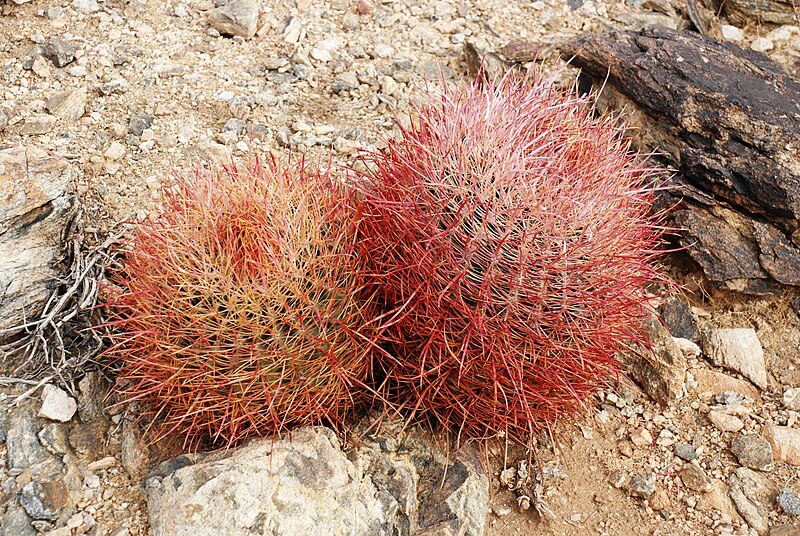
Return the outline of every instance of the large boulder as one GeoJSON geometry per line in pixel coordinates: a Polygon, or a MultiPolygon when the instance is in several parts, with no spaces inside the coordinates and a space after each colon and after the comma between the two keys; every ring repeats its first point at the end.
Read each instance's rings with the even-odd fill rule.
{"type": "Polygon", "coordinates": [[[278,535],[365,536],[426,534],[479,536],[483,534],[488,507],[488,479],[477,457],[462,453],[452,455],[448,461],[441,459],[429,445],[416,441],[401,448],[393,441],[369,441],[345,455],[335,434],[325,427],[297,429],[289,439],[258,439],[243,447],[213,454],[193,465],[165,464],[179,469],[149,479],[146,483],[151,525],[156,536],[195,536],[227,534],[278,535]]]}

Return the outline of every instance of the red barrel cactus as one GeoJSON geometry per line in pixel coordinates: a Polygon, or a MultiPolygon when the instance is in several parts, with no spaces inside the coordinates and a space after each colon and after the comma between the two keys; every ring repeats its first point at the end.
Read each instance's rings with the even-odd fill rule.
{"type": "Polygon", "coordinates": [[[663,280],[654,262],[660,240],[659,216],[650,213],[659,172],[633,153],[617,118],[598,117],[588,97],[563,90],[537,71],[525,77],[509,74],[497,80],[427,94],[427,101],[416,110],[419,118],[383,151],[365,154],[363,171],[353,171],[358,194],[352,198],[359,229],[358,248],[365,265],[365,289],[375,293],[387,321],[386,352],[379,360],[382,398],[395,408],[408,408],[417,416],[469,437],[505,436],[524,443],[553,424],[576,415],[586,398],[621,372],[616,355],[634,342],[646,343],[641,324],[651,314],[649,285],[663,280]]]}
{"type": "Polygon", "coordinates": [[[158,215],[136,226],[126,247],[124,266],[112,279],[124,292],[109,305],[113,343],[105,355],[119,364],[116,394],[124,401],[140,401],[143,415],[156,423],[153,440],[174,432],[183,436],[186,446],[231,445],[244,438],[283,432],[295,425],[338,422],[364,395],[363,383],[370,371],[372,337],[365,334],[369,326],[360,303],[353,230],[342,188],[325,174],[300,164],[286,165],[271,158],[252,160],[245,170],[232,166],[197,170],[166,185],[158,215]]]}

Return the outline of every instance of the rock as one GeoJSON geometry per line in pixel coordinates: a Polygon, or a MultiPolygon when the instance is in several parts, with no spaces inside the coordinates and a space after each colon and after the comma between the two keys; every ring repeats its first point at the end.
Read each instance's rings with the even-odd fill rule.
{"type": "Polygon", "coordinates": [[[778,490],[774,483],[764,474],[745,468],[741,467],[729,476],[728,481],[730,487],[729,494],[735,505],[737,510],[752,528],[762,535],[768,534],[768,515],[775,503],[778,490]]]}
{"type": "Polygon", "coordinates": [[[230,133],[236,138],[241,135],[244,131],[246,127],[246,122],[240,119],[234,118],[229,118],[226,122],[222,129],[222,133],[230,133]]]}
{"type": "MultiPolygon", "coordinates": [[[[58,274],[53,266],[61,253],[61,238],[67,215],[74,201],[68,191],[73,175],[73,169],[64,158],[52,156],[42,149],[31,147],[15,147],[0,151],[0,191],[4,200],[0,207],[0,288],[4,289],[0,297],[0,330],[16,327],[39,314],[58,274]]],[[[0,341],[10,335],[0,335],[0,341]]]]}
{"type": "Polygon", "coordinates": [[[768,471],[772,470],[773,456],[772,448],[765,438],[757,435],[746,435],[739,432],[731,442],[731,450],[738,460],[741,465],[745,467],[762,471],[768,471]]]}
{"type": "Polygon", "coordinates": [[[247,40],[254,36],[258,27],[259,5],[256,0],[231,0],[230,2],[210,12],[208,16],[208,23],[223,35],[234,36],[239,36],[247,40]]]}
{"type": "Polygon", "coordinates": [[[697,458],[697,452],[695,448],[691,445],[686,443],[676,443],[674,446],[675,455],[685,461],[691,461],[697,458]]]}
{"type": "Polygon", "coordinates": [[[76,453],[83,457],[91,459],[97,458],[102,450],[108,428],[108,421],[103,418],[98,418],[88,422],[74,425],[70,428],[69,437],[69,442],[76,453]]]}
{"type": "Polygon", "coordinates": [[[39,520],[55,520],[59,515],[68,502],[69,496],[66,486],[61,480],[42,482],[35,481],[30,482],[24,486],[20,494],[19,499],[20,503],[31,518],[39,520]]]}
{"type": "Polygon", "coordinates": [[[37,536],[37,531],[32,527],[30,518],[22,506],[16,501],[10,501],[4,508],[0,508],[0,528],[2,528],[4,535],[23,536],[37,536]]]}
{"type": "Polygon", "coordinates": [[[766,52],[773,49],[774,45],[772,41],[765,37],[757,37],[752,41],[750,45],[750,49],[757,52],[766,52]]]}
{"type": "Polygon", "coordinates": [[[643,498],[647,498],[656,492],[656,475],[651,472],[645,474],[633,476],[624,487],[630,493],[635,496],[643,498]]]}
{"type": "Polygon", "coordinates": [[[74,0],[71,5],[77,11],[84,14],[90,14],[98,12],[101,9],[96,0],[74,0]]]}
{"type": "Polygon", "coordinates": [[[333,58],[333,53],[341,47],[342,41],[337,37],[333,37],[319,41],[311,50],[310,55],[311,57],[321,62],[325,63],[330,62],[333,58]]]}
{"type": "Polygon", "coordinates": [[[2,132],[6,127],[8,123],[8,118],[6,113],[0,107],[0,132],[2,132]]]}
{"type": "Polygon", "coordinates": [[[783,395],[782,401],[785,408],[791,410],[796,411],[800,410],[800,388],[792,388],[786,390],[783,395]]]}
{"type": "Polygon", "coordinates": [[[673,336],[673,340],[684,356],[689,357],[698,357],[702,354],[702,350],[697,344],[690,340],[684,338],[674,337],[673,336]]]}
{"type": "Polygon", "coordinates": [[[54,116],[45,114],[37,114],[27,118],[19,131],[21,135],[40,135],[45,134],[51,131],[55,123],[56,119],[54,116]]]}
{"type": "Polygon", "coordinates": [[[128,133],[138,137],[142,135],[143,131],[151,127],[154,119],[153,115],[144,113],[131,116],[128,125],[128,133]]]}
{"type": "Polygon", "coordinates": [[[241,448],[213,454],[195,465],[180,468],[168,476],[151,478],[146,483],[149,500],[150,521],[155,534],[183,535],[242,534],[298,534],[363,535],[429,533],[445,535],[449,527],[465,525],[465,534],[478,536],[483,533],[488,507],[488,479],[480,471],[480,462],[457,461],[450,469],[457,474],[443,483],[444,470],[438,475],[420,475],[408,456],[399,456],[376,445],[358,450],[348,459],[340,449],[338,441],[331,431],[321,427],[296,429],[291,440],[256,440],[241,448]],[[448,516],[471,515],[442,526],[441,512],[424,508],[426,501],[448,510],[448,516]]]}
{"type": "Polygon", "coordinates": [[[49,454],[42,446],[37,438],[37,423],[33,409],[26,405],[11,410],[7,423],[6,446],[6,462],[10,475],[15,476],[31,466],[49,458],[49,454]]]}
{"type": "Polygon", "coordinates": [[[46,106],[47,110],[52,114],[58,117],[69,121],[73,121],[79,119],[84,115],[87,98],[87,93],[85,88],[66,91],[59,93],[48,99],[46,106]]]}
{"type": "Polygon", "coordinates": [[[756,388],[750,383],[728,375],[723,373],[706,369],[696,368],[690,371],[698,385],[697,392],[709,392],[714,395],[726,391],[730,391],[737,392],[746,397],[757,402],[762,402],[761,396],[756,388]]]}
{"type": "Polygon", "coordinates": [[[630,434],[631,442],[638,447],[649,446],[653,444],[653,436],[646,428],[642,427],[637,429],[630,434]]]}
{"type": "Polygon", "coordinates": [[[357,78],[356,73],[348,71],[340,74],[335,78],[331,85],[331,92],[338,94],[356,89],[359,87],[359,82],[357,78]]]}
{"type": "Polygon", "coordinates": [[[786,524],[784,525],[772,526],[770,529],[769,536],[800,536],[800,528],[793,524],[786,524]]]}
{"type": "Polygon", "coordinates": [[[784,488],[777,494],[776,500],[779,506],[780,506],[784,513],[790,516],[800,516],[800,499],[794,491],[789,488],[784,488]]]}
{"type": "Polygon", "coordinates": [[[729,495],[729,486],[720,480],[713,479],[712,482],[713,487],[712,490],[699,496],[698,501],[701,509],[706,511],[717,510],[728,517],[733,520],[739,520],[740,518],[735,505],[729,495]]]}
{"type": "Polygon", "coordinates": [[[645,328],[648,339],[653,343],[653,354],[645,357],[637,356],[632,352],[623,356],[623,361],[630,377],[652,398],[662,404],[666,405],[682,396],[684,392],[684,381],[686,370],[686,360],[670,334],[657,319],[653,318],[646,321],[645,328]]]}
{"type": "Polygon", "coordinates": [[[59,456],[68,453],[69,449],[68,435],[66,430],[65,425],[57,423],[50,423],[43,427],[37,436],[41,445],[45,447],[52,455],[59,456]]]}
{"type": "Polygon", "coordinates": [[[137,426],[133,425],[126,425],[123,429],[120,456],[120,462],[123,467],[134,480],[141,480],[147,473],[150,456],[150,450],[142,436],[141,432],[137,426]]]}
{"type": "Polygon", "coordinates": [[[775,460],[792,465],[796,466],[800,465],[800,430],[798,429],[786,426],[767,426],[763,429],[762,434],[771,447],[775,460]]]}
{"type": "Polygon", "coordinates": [[[700,342],[700,334],[695,324],[695,320],[687,303],[674,297],[667,299],[660,309],[661,316],[669,332],[673,337],[680,338],[695,342],[700,342]]]}
{"type": "Polygon", "coordinates": [[[109,146],[103,154],[103,156],[113,161],[119,160],[125,154],[126,150],[125,146],[121,143],[117,141],[113,141],[109,146]]]}
{"type": "Polygon", "coordinates": [[[744,426],[743,421],[737,417],[720,411],[713,410],[708,413],[708,417],[712,424],[719,430],[725,432],[739,432],[744,426]]]}
{"type": "Polygon", "coordinates": [[[41,50],[43,56],[51,61],[56,67],[61,68],[71,63],[75,58],[76,49],[72,44],[62,39],[54,38],[45,42],[41,50]]]}
{"type": "Polygon", "coordinates": [[[662,489],[658,489],[648,500],[649,506],[654,510],[658,511],[666,509],[670,506],[670,500],[669,496],[666,491],[662,489]]]}
{"type": "Polygon", "coordinates": [[[741,29],[731,25],[724,24],[720,26],[720,33],[724,41],[738,42],[743,39],[743,33],[741,29]]]}
{"type": "Polygon", "coordinates": [[[696,462],[686,464],[680,472],[680,476],[681,480],[688,489],[703,493],[711,491],[714,487],[712,480],[698,464],[696,462]]]}
{"type": "Polygon", "coordinates": [[[51,383],[44,386],[42,394],[42,405],[37,416],[53,420],[63,422],[68,422],[73,416],[77,409],[77,402],[64,391],[51,383]]]}
{"type": "Polygon", "coordinates": [[[762,389],[767,388],[768,383],[763,349],[756,333],[752,328],[723,328],[710,330],[704,342],[705,353],[714,365],[725,367],[739,373],[747,378],[762,389]]]}

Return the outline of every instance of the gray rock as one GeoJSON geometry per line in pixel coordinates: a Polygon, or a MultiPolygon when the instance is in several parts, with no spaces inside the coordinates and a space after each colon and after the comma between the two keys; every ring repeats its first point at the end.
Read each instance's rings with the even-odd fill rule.
{"type": "Polygon", "coordinates": [[[144,130],[150,128],[153,122],[154,118],[151,114],[143,114],[132,115],[128,124],[128,133],[137,137],[141,136],[144,130]]]}
{"type": "Polygon", "coordinates": [[[61,68],[71,63],[75,58],[76,49],[72,44],[62,39],[54,38],[45,42],[41,49],[42,55],[53,63],[56,67],[61,68]]]}
{"type": "Polygon", "coordinates": [[[707,335],[704,342],[705,353],[714,364],[742,374],[760,388],[765,389],[768,385],[767,375],[763,349],[756,333],[752,328],[725,328],[711,330],[707,335]]]}
{"type": "Polygon", "coordinates": [[[77,409],[77,402],[64,391],[51,383],[44,386],[42,394],[42,405],[37,416],[53,420],[63,422],[68,422],[73,416],[77,409]]]}
{"type": "Polygon", "coordinates": [[[32,465],[49,458],[49,453],[42,447],[37,438],[37,432],[38,424],[32,408],[26,405],[12,409],[7,424],[6,455],[8,468],[11,475],[15,476],[32,465]]]}
{"type": "Polygon", "coordinates": [[[257,29],[259,10],[259,6],[256,0],[232,0],[225,5],[210,12],[208,16],[208,23],[223,35],[235,36],[239,36],[245,39],[249,39],[253,37],[257,29]]]}
{"type": "Polygon", "coordinates": [[[42,482],[36,481],[30,482],[24,486],[20,494],[19,499],[20,503],[31,518],[39,520],[55,520],[69,501],[69,494],[66,485],[60,480],[42,482]]]}
{"type": "Polygon", "coordinates": [[[763,471],[770,471],[773,466],[773,457],[772,448],[766,439],[758,435],[746,435],[739,432],[731,442],[731,450],[738,460],[741,465],[748,468],[763,471]]]}
{"type": "Polygon", "coordinates": [[[0,508],[0,529],[2,529],[2,534],[12,536],[37,536],[37,531],[31,525],[31,519],[17,500],[11,500],[4,508],[0,508]]]}
{"type": "Polygon", "coordinates": [[[626,490],[630,492],[633,495],[643,498],[647,498],[656,491],[656,475],[651,472],[645,474],[633,476],[624,486],[626,490]]]}
{"type": "Polygon", "coordinates": [[[779,506],[780,506],[784,513],[790,516],[800,516],[800,499],[792,489],[788,488],[783,488],[778,494],[776,499],[779,506]]]}
{"type": "Polygon", "coordinates": [[[697,458],[697,452],[695,448],[691,445],[686,443],[676,443],[674,446],[674,451],[676,456],[686,461],[691,461],[697,458]]]}
{"type": "Polygon", "coordinates": [[[229,118],[226,122],[222,129],[222,133],[230,133],[236,137],[240,136],[244,131],[246,127],[246,122],[240,119],[234,118],[229,118]]]}
{"type": "Polygon", "coordinates": [[[765,474],[741,467],[728,477],[729,495],[738,511],[751,527],[761,535],[768,534],[768,516],[774,505],[778,491],[776,486],[765,474]]]}
{"type": "Polygon", "coordinates": [[[99,375],[95,372],[88,372],[79,383],[78,398],[78,413],[82,422],[88,422],[103,416],[104,400],[106,393],[107,387],[100,379],[99,375]]]}
{"type": "Polygon", "coordinates": [[[46,114],[37,114],[26,118],[25,122],[22,126],[19,131],[21,135],[40,135],[48,133],[52,130],[56,120],[54,116],[46,114]]]}
{"type": "Polygon", "coordinates": [[[359,88],[359,82],[356,73],[348,71],[342,73],[335,78],[331,85],[331,92],[338,94],[350,91],[359,88]]]}
{"type": "Polygon", "coordinates": [[[668,298],[661,308],[661,316],[668,330],[673,337],[681,338],[696,342],[700,342],[700,334],[695,324],[695,320],[687,303],[677,298],[668,298]]]}
{"type": "MultiPolygon", "coordinates": [[[[296,430],[290,439],[256,440],[241,448],[211,455],[195,465],[179,468],[167,476],[150,478],[146,483],[151,524],[156,536],[236,534],[275,535],[312,534],[370,536],[417,533],[445,534],[444,530],[466,525],[466,535],[477,536],[483,534],[488,505],[488,480],[482,472],[479,461],[456,456],[445,480],[432,473],[420,474],[412,455],[401,455],[378,443],[370,443],[347,456],[341,451],[337,438],[328,428],[316,427],[296,430]],[[440,509],[425,508],[427,502],[440,509]]],[[[427,454],[422,454],[423,464],[432,464],[427,454]]]]}
{"type": "Polygon", "coordinates": [[[140,429],[135,425],[126,425],[123,429],[120,454],[120,461],[123,467],[134,480],[140,480],[147,474],[150,457],[150,450],[142,436],[140,429]]]}
{"type": "Polygon", "coordinates": [[[46,106],[47,110],[52,114],[60,118],[71,121],[76,120],[84,116],[87,98],[87,91],[83,88],[74,90],[70,90],[59,93],[48,99],[46,106]]]}
{"type": "Polygon", "coordinates": [[[65,425],[57,423],[50,423],[42,428],[38,435],[39,442],[53,455],[62,455],[70,451],[69,446],[68,437],[65,425]]]}
{"type": "Polygon", "coordinates": [[[657,319],[653,318],[647,321],[645,327],[648,338],[654,346],[654,354],[636,355],[632,352],[625,355],[623,359],[630,377],[652,398],[662,404],[666,405],[680,398],[684,393],[684,382],[687,366],[685,357],[673,338],[657,319]]]}

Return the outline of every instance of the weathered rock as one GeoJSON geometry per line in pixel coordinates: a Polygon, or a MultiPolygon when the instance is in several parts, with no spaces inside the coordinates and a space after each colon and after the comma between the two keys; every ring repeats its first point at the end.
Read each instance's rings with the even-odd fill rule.
{"type": "Polygon", "coordinates": [[[696,326],[690,309],[687,303],[674,297],[667,300],[661,307],[661,316],[668,330],[673,337],[681,338],[696,342],[700,342],[700,334],[696,326]]]}
{"type": "Polygon", "coordinates": [[[697,458],[698,455],[696,449],[692,445],[685,443],[678,442],[674,445],[674,449],[675,455],[685,461],[691,461],[697,458]]]}
{"type": "Polygon", "coordinates": [[[711,491],[714,487],[713,481],[698,464],[695,462],[686,464],[680,473],[681,480],[688,489],[703,493],[711,491]]]}
{"type": "Polygon", "coordinates": [[[0,526],[3,530],[3,534],[18,536],[37,536],[37,531],[31,526],[31,519],[27,514],[23,507],[15,499],[6,505],[4,509],[0,507],[0,526]]]}
{"type": "Polygon", "coordinates": [[[59,456],[69,452],[69,447],[68,436],[65,425],[57,423],[50,423],[43,427],[37,436],[41,445],[45,447],[51,454],[59,456]]]}
{"type": "Polygon", "coordinates": [[[340,449],[337,439],[331,431],[321,427],[297,429],[290,440],[258,440],[238,449],[210,456],[196,465],[180,468],[170,475],[148,479],[146,486],[149,496],[150,521],[156,535],[269,534],[387,535],[394,534],[410,534],[442,525],[442,510],[425,509],[424,501],[435,503],[439,509],[446,505],[449,517],[468,513],[475,518],[463,518],[450,525],[458,527],[465,523],[467,535],[483,535],[485,517],[488,512],[488,481],[485,475],[473,473],[481,468],[480,462],[457,462],[449,470],[455,470],[456,478],[449,483],[435,478],[419,478],[415,465],[405,456],[394,455],[375,446],[357,451],[348,459],[340,449]],[[427,498],[420,492],[435,481],[427,498]]]}
{"type": "Polygon", "coordinates": [[[793,240],[800,217],[800,157],[796,141],[796,126],[800,116],[800,84],[766,56],[690,32],[678,32],[661,27],[648,27],[639,32],[580,35],[560,47],[562,54],[582,69],[581,86],[604,86],[599,98],[600,110],[634,110],[629,122],[637,133],[637,148],[643,152],[659,150],[667,164],[679,170],[673,178],[674,187],[663,192],[662,201],[665,207],[679,202],[678,210],[672,212],[676,227],[683,229],[680,241],[715,286],[753,294],[771,293],[786,285],[800,285],[800,251],[793,240]]]}
{"type": "Polygon", "coordinates": [[[789,488],[783,488],[778,494],[776,499],[779,506],[780,506],[784,513],[791,516],[800,516],[800,499],[794,491],[789,488]]]}
{"type": "Polygon", "coordinates": [[[0,329],[8,329],[20,325],[27,319],[35,318],[41,309],[57,274],[53,265],[61,251],[60,242],[66,215],[72,205],[72,199],[68,192],[72,178],[72,170],[65,159],[49,155],[46,151],[38,148],[16,147],[0,151],[0,192],[3,202],[0,206],[0,288],[5,289],[0,296],[0,329]]]}
{"type": "Polygon", "coordinates": [[[232,0],[225,5],[210,12],[208,16],[208,20],[209,24],[222,34],[232,36],[239,36],[245,39],[249,39],[253,37],[257,29],[259,10],[259,6],[256,0],[232,0]]]}
{"type": "Polygon", "coordinates": [[[647,446],[651,446],[654,440],[652,435],[648,429],[642,427],[635,430],[630,434],[631,442],[635,445],[639,447],[647,446]]]}
{"type": "Polygon", "coordinates": [[[708,492],[703,494],[698,497],[698,502],[700,509],[706,511],[717,510],[726,515],[733,520],[741,520],[740,516],[729,494],[730,488],[726,483],[713,478],[712,483],[713,488],[708,492]]]}
{"type": "Polygon", "coordinates": [[[690,356],[695,357],[699,357],[702,353],[701,348],[694,342],[688,339],[677,337],[673,337],[673,340],[684,356],[688,357],[690,356]]]}
{"type": "Polygon", "coordinates": [[[11,475],[15,476],[32,465],[48,458],[50,454],[42,447],[37,438],[38,424],[32,407],[24,405],[11,410],[7,422],[6,455],[8,468],[11,475]]]}
{"type": "Polygon", "coordinates": [[[774,505],[778,491],[777,486],[764,474],[743,467],[738,469],[728,477],[728,482],[730,486],[729,494],[735,505],[737,510],[752,528],[762,535],[767,534],[769,529],[768,522],[768,514],[774,505]]]}
{"type": "Polygon", "coordinates": [[[80,456],[91,459],[97,459],[101,454],[103,450],[103,446],[108,428],[108,421],[101,417],[86,423],[73,424],[70,429],[69,434],[69,441],[70,445],[80,456]]]}
{"type": "Polygon", "coordinates": [[[786,426],[766,426],[762,432],[762,434],[771,447],[775,460],[792,465],[796,466],[800,465],[800,430],[798,429],[786,426]]]}
{"type": "Polygon", "coordinates": [[[770,528],[769,536],[800,536],[800,528],[793,524],[787,524],[781,525],[774,526],[770,528]]]}
{"type": "Polygon", "coordinates": [[[55,123],[56,119],[54,116],[46,114],[36,114],[27,118],[19,131],[21,135],[40,135],[45,134],[51,131],[55,123]]]}
{"type": "Polygon", "coordinates": [[[761,471],[771,471],[773,462],[773,454],[771,445],[762,437],[758,435],[747,435],[740,433],[734,437],[731,443],[731,450],[742,466],[761,471]]]}
{"type": "Polygon", "coordinates": [[[54,38],[45,42],[41,49],[42,55],[51,61],[56,67],[61,68],[74,61],[76,49],[72,44],[62,39],[54,38]]]}
{"type": "Polygon", "coordinates": [[[150,114],[145,113],[141,114],[137,114],[130,117],[128,127],[128,132],[137,137],[142,135],[145,129],[150,128],[154,120],[154,116],[150,114]]]}
{"type": "Polygon", "coordinates": [[[785,391],[783,395],[782,401],[785,408],[791,410],[796,411],[800,410],[800,388],[792,388],[785,391]]]}
{"type": "Polygon", "coordinates": [[[756,388],[750,383],[720,372],[704,369],[697,368],[690,371],[698,385],[697,390],[700,392],[709,392],[715,395],[722,392],[727,391],[737,392],[746,397],[757,402],[762,402],[761,396],[756,388]]]}
{"type": "Polygon", "coordinates": [[[739,432],[744,426],[743,421],[734,415],[730,415],[721,411],[712,410],[708,414],[708,418],[715,427],[721,431],[726,432],[739,432]]]}
{"type": "Polygon", "coordinates": [[[756,333],[752,328],[724,328],[711,330],[706,336],[704,343],[705,353],[713,364],[727,368],[743,375],[759,387],[763,389],[768,386],[767,375],[763,349],[756,333]]]}
{"type": "Polygon", "coordinates": [[[77,409],[77,402],[64,391],[51,383],[44,386],[42,394],[42,405],[37,416],[53,420],[63,422],[68,422],[74,415],[77,409]]]}
{"type": "Polygon", "coordinates": [[[82,117],[85,112],[87,97],[87,92],[85,88],[70,90],[58,93],[47,100],[46,106],[47,110],[52,114],[58,117],[69,121],[73,121],[82,117]]]}
{"type": "Polygon", "coordinates": [[[653,494],[656,490],[656,475],[651,472],[640,475],[633,476],[624,486],[628,492],[635,496],[643,498],[647,498],[653,494]]]}
{"type": "Polygon", "coordinates": [[[731,22],[744,26],[751,23],[792,24],[797,24],[800,19],[797,6],[792,0],[727,0],[720,4],[731,22]]]}
{"type": "Polygon", "coordinates": [[[68,505],[69,495],[66,485],[60,480],[42,482],[34,481],[29,483],[23,487],[19,499],[21,504],[31,518],[41,520],[56,520],[64,507],[68,505]]]}
{"type": "Polygon", "coordinates": [[[147,473],[150,456],[150,450],[145,439],[142,437],[142,433],[140,429],[137,425],[132,424],[124,426],[123,430],[120,454],[120,460],[123,467],[134,480],[141,480],[147,473]]]}
{"type": "Polygon", "coordinates": [[[686,359],[670,334],[657,319],[649,319],[645,326],[648,338],[653,343],[654,349],[653,355],[637,356],[632,353],[623,357],[629,376],[652,398],[658,402],[665,405],[682,397],[684,393],[684,381],[686,369],[686,359]]]}

